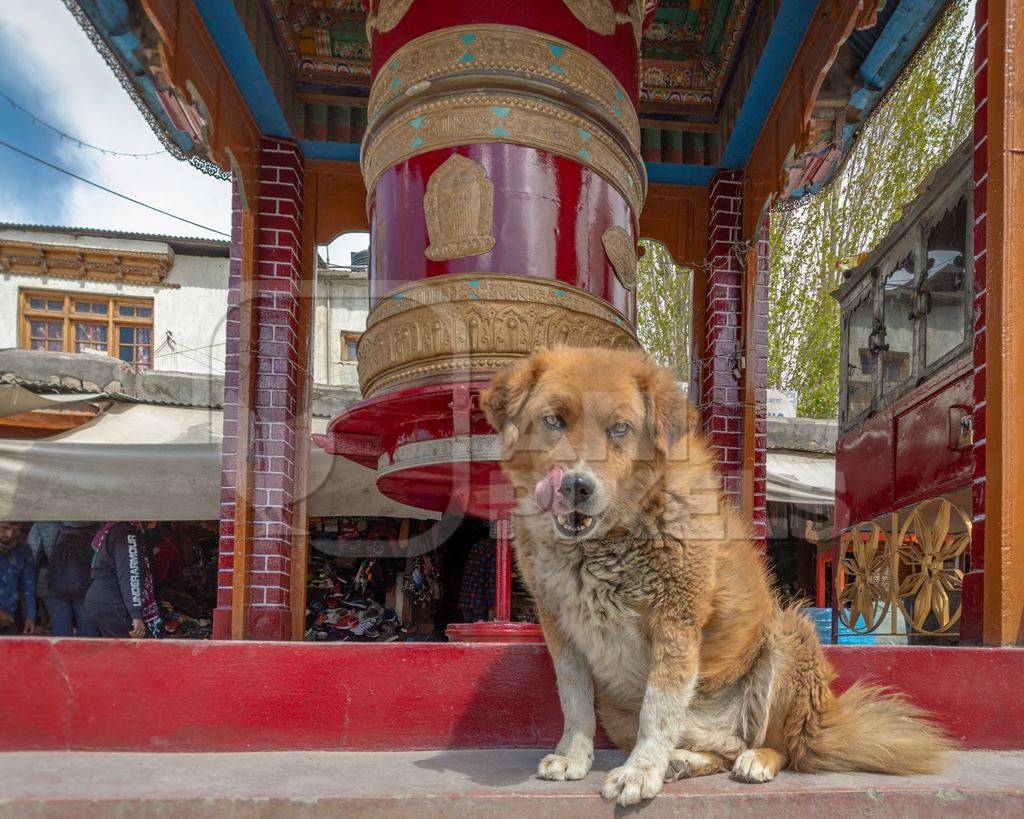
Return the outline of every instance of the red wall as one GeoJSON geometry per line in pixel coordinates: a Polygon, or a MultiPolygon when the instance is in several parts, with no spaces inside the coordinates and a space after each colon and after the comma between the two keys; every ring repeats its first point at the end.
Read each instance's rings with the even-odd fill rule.
{"type": "MultiPolygon", "coordinates": [[[[0,638],[0,750],[254,751],[259,750],[397,750],[466,747],[552,747],[561,733],[561,720],[551,665],[542,645],[436,644],[333,645],[239,642],[169,642],[26,638],[0,638]]],[[[828,647],[829,656],[838,669],[840,688],[863,676],[907,692],[914,701],[931,711],[964,746],[997,749],[1024,748],[1024,700],[1018,690],[1024,675],[1024,649],[828,647]]]]}

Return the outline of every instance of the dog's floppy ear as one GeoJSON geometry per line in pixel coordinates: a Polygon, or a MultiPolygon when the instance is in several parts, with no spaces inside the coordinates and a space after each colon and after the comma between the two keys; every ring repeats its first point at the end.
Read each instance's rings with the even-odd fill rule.
{"type": "Polygon", "coordinates": [[[541,356],[534,354],[511,366],[496,372],[489,387],[481,393],[480,405],[490,423],[497,431],[502,432],[520,410],[543,367],[541,356]]]}
{"type": "Polygon", "coordinates": [[[666,457],[676,442],[685,437],[694,424],[698,423],[696,413],[682,393],[681,389],[670,371],[651,360],[645,370],[639,377],[640,388],[644,396],[646,415],[646,428],[657,454],[662,457],[666,457]]]}

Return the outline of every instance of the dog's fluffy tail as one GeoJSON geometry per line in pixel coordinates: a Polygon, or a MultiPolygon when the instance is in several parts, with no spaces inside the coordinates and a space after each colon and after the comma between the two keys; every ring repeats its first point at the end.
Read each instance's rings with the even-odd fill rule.
{"type": "Polygon", "coordinates": [[[858,683],[837,697],[829,697],[814,724],[805,727],[803,756],[796,768],[811,772],[834,771],[862,771],[900,775],[934,773],[939,769],[947,753],[953,749],[952,741],[928,718],[926,713],[900,695],[875,686],[858,683]]]}

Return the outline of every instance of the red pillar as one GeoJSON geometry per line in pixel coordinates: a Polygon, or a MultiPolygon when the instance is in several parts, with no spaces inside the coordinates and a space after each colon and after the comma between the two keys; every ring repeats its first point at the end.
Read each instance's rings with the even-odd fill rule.
{"type": "Polygon", "coordinates": [[[298,354],[300,333],[309,333],[299,322],[300,283],[302,274],[302,214],[303,176],[301,156],[293,142],[264,138],[260,153],[260,187],[253,214],[252,248],[245,248],[244,219],[237,196],[234,201],[225,388],[220,572],[214,636],[285,640],[291,633],[291,591],[293,531],[307,522],[295,519],[297,470],[305,465],[296,463],[297,393],[307,369],[298,354]],[[244,554],[248,577],[236,577],[233,570],[236,557],[244,554]],[[244,280],[245,257],[251,252],[251,284],[244,280]],[[232,625],[232,611],[245,610],[245,623],[232,625]],[[242,515],[248,515],[252,525],[237,526],[242,515]],[[251,293],[251,302],[243,305],[243,293],[251,293]],[[237,454],[240,441],[246,444],[243,456],[237,454]]]}
{"type": "Polygon", "coordinates": [[[973,139],[974,147],[974,264],[974,339],[973,350],[974,372],[974,407],[973,418],[974,440],[974,465],[972,489],[973,513],[970,570],[964,577],[961,622],[961,643],[980,643],[982,639],[982,626],[984,602],[985,524],[986,452],[986,312],[987,218],[988,142],[987,138],[988,102],[987,2],[982,0],[976,4],[975,37],[975,105],[973,139]]]}
{"type": "Polygon", "coordinates": [[[743,413],[741,402],[740,368],[742,364],[741,321],[744,255],[736,248],[742,237],[742,173],[738,171],[721,171],[715,175],[710,187],[708,261],[706,273],[706,305],[700,403],[705,434],[716,456],[726,495],[739,507],[742,495],[743,413]]]}

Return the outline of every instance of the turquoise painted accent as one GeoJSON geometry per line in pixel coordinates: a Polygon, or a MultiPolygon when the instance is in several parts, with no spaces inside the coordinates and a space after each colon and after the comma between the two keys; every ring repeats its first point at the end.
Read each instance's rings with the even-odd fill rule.
{"type": "Polygon", "coordinates": [[[553,55],[556,59],[560,59],[565,51],[565,47],[558,45],[549,43],[548,45],[549,49],[553,55]]]}
{"type": "Polygon", "coordinates": [[[549,66],[549,70],[560,75],[564,76],[564,72],[562,68],[556,63],[550,63],[549,66]]]}
{"type": "Polygon", "coordinates": [[[584,142],[588,142],[591,138],[591,133],[583,128],[579,128],[578,131],[580,137],[584,142]]]}
{"type": "Polygon", "coordinates": [[[399,293],[393,296],[394,301],[398,302],[402,300],[403,298],[403,294],[399,293]]]}
{"type": "Polygon", "coordinates": [[[424,115],[422,115],[410,120],[410,125],[415,129],[419,129],[424,119],[424,115]]]}
{"type": "Polygon", "coordinates": [[[394,77],[390,84],[390,88],[395,89],[401,85],[401,81],[398,77],[394,77]]]}
{"type": "Polygon", "coordinates": [[[424,140],[418,135],[411,141],[410,147],[416,148],[424,144],[424,140]]]}
{"type": "Polygon", "coordinates": [[[622,112],[621,107],[620,105],[616,105],[613,109],[613,111],[617,118],[620,119],[622,118],[622,112]]]}
{"type": "Polygon", "coordinates": [[[468,53],[464,53],[460,58],[458,62],[461,63],[471,63],[476,61],[476,57],[473,55],[468,53]]]}
{"type": "Polygon", "coordinates": [[[585,149],[581,149],[577,152],[577,156],[585,160],[591,160],[592,158],[591,154],[585,149]]]}
{"type": "Polygon", "coordinates": [[[491,109],[494,114],[500,119],[505,117],[509,112],[511,108],[505,107],[493,107],[492,105],[491,109]]]}
{"type": "Polygon", "coordinates": [[[562,298],[566,295],[566,291],[560,289],[556,289],[554,292],[557,297],[562,298]]]}
{"type": "Polygon", "coordinates": [[[615,97],[617,101],[621,103],[624,99],[623,95],[617,86],[614,91],[615,97]]]}
{"type": "Polygon", "coordinates": [[[501,137],[505,137],[511,135],[507,129],[500,125],[497,125],[490,133],[490,135],[501,137]]]}
{"type": "Polygon", "coordinates": [[[480,285],[480,280],[473,280],[467,283],[472,288],[476,288],[480,285]]]}
{"type": "Polygon", "coordinates": [[[400,66],[400,59],[395,59],[389,64],[389,68],[393,71],[397,71],[400,66]]]}
{"type": "Polygon", "coordinates": [[[477,35],[471,33],[459,35],[459,39],[465,44],[468,45],[474,41],[477,35]]]}

